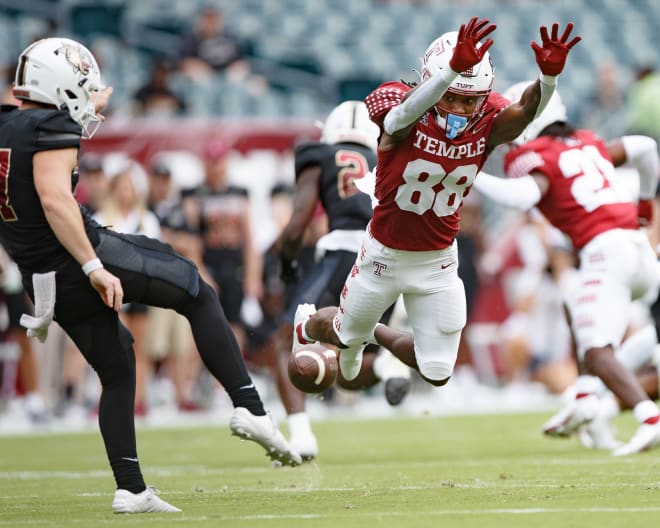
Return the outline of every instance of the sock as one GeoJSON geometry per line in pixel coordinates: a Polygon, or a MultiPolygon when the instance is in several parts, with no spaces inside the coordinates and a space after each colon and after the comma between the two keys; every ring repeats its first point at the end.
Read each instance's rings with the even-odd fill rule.
{"type": "Polygon", "coordinates": [[[599,377],[588,375],[580,375],[576,380],[575,385],[576,395],[576,399],[592,394],[602,394],[606,389],[599,377]]]}
{"type": "Polygon", "coordinates": [[[633,414],[639,423],[654,424],[660,420],[660,411],[655,403],[650,400],[645,400],[636,404],[633,410],[633,414]]]}
{"type": "Polygon", "coordinates": [[[654,325],[649,324],[638,330],[623,342],[619,348],[615,351],[615,357],[627,368],[632,371],[636,370],[653,357],[655,348],[657,344],[657,338],[654,325]]]}
{"type": "Polygon", "coordinates": [[[140,493],[146,489],[146,485],[143,479],[139,464],[136,457],[130,457],[134,460],[128,460],[125,458],[119,458],[110,460],[110,464],[117,484],[117,488],[127,490],[133,493],[140,493]]]}
{"type": "Polygon", "coordinates": [[[290,437],[293,437],[299,435],[311,434],[312,432],[310,421],[307,412],[301,412],[293,413],[287,416],[287,421],[290,437]]]}
{"type": "Polygon", "coordinates": [[[260,397],[253,383],[235,389],[227,390],[227,392],[232,401],[234,408],[239,407],[244,407],[254,415],[257,416],[262,416],[267,415],[260,397]]]}
{"type": "Polygon", "coordinates": [[[306,331],[306,326],[307,320],[306,320],[304,321],[298,325],[297,331],[298,333],[298,337],[301,343],[306,344],[316,341],[308,335],[306,331]]]}

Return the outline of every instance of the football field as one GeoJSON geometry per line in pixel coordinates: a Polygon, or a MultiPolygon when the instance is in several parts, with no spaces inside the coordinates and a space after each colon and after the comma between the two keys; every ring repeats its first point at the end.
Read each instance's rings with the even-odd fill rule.
{"type": "MultiPolygon", "coordinates": [[[[575,438],[564,440],[543,438],[538,429],[548,414],[516,414],[506,415],[462,416],[350,421],[326,421],[315,424],[321,451],[318,461],[296,468],[273,468],[258,445],[231,438],[227,424],[201,428],[138,430],[139,449],[147,483],[160,489],[161,496],[183,510],[182,514],[147,514],[120,517],[111,513],[113,482],[98,433],[85,433],[0,437],[0,527],[95,527],[99,526],[208,527],[340,527],[377,528],[394,527],[581,527],[655,526],[660,515],[660,450],[624,458],[614,458],[608,452],[585,450],[575,438]]],[[[631,416],[617,420],[620,436],[626,438],[635,430],[631,416]]]]}

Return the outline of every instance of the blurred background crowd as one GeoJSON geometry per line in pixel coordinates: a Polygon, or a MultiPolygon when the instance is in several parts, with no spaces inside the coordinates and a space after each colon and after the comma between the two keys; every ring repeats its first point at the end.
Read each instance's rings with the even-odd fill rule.
{"type": "MultiPolygon", "coordinates": [[[[475,15],[489,18],[498,25],[491,53],[495,68],[495,91],[534,77],[537,69],[530,46],[542,24],[572,21],[584,41],[572,51],[570,64],[560,78],[559,89],[571,122],[610,139],[627,133],[642,133],[660,140],[660,75],[658,61],[660,20],[654,0],[239,0],[104,0],[0,0],[0,61],[4,74],[3,103],[10,103],[16,57],[27,44],[43,36],[67,36],[85,43],[98,59],[105,82],[115,88],[106,122],[92,140],[83,142],[77,198],[95,212],[99,222],[114,229],[162,238],[194,261],[220,292],[221,300],[249,365],[267,395],[277,399],[270,373],[274,360],[273,335],[286,298],[273,246],[290,215],[294,173],[292,148],[300,140],[319,138],[318,122],[341,100],[363,98],[382,81],[416,78],[422,52],[433,39],[475,15]]],[[[529,401],[529,390],[559,396],[573,381],[577,372],[569,353],[569,337],[561,309],[559,272],[573,266],[572,253],[541,217],[500,209],[472,192],[461,211],[460,270],[468,295],[469,324],[465,331],[457,372],[450,386],[518,391],[515,399],[529,401]]],[[[19,422],[39,425],[94,418],[99,386],[82,358],[62,333],[52,329],[45,343],[27,339],[17,320],[25,305],[19,276],[5,256],[1,256],[3,270],[0,309],[0,429],[19,422]]],[[[166,410],[168,417],[225,408],[230,404],[201,366],[185,321],[173,313],[130,304],[121,315],[136,339],[137,376],[136,415],[146,419],[166,410]]],[[[314,242],[325,232],[324,213],[320,208],[308,233],[306,256],[314,260],[314,242]]],[[[323,395],[322,406],[356,406],[356,400],[336,391],[323,395]]],[[[495,152],[486,170],[499,174],[501,159],[495,152]]],[[[396,312],[395,322],[405,327],[405,313],[396,312]]],[[[642,326],[649,315],[641,308],[637,323],[642,326]]],[[[420,392],[435,390],[421,383],[413,388],[420,392]]]]}

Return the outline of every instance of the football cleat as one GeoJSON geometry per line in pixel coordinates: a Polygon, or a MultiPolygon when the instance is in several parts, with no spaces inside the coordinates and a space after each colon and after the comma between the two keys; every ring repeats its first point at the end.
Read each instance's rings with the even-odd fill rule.
{"type": "Polygon", "coordinates": [[[293,343],[292,354],[302,349],[306,345],[311,342],[305,339],[302,334],[302,324],[317,311],[314,304],[305,303],[298,305],[294,317],[293,343]]]}
{"type": "Polygon", "coordinates": [[[624,456],[641,452],[646,451],[660,445],[660,422],[653,424],[649,424],[645,423],[641,424],[629,442],[619,447],[612,452],[612,455],[617,456],[624,456]]]}
{"type": "Polygon", "coordinates": [[[592,449],[600,449],[613,450],[623,444],[616,438],[615,431],[610,421],[601,416],[596,416],[592,421],[579,427],[578,430],[578,438],[584,447],[592,449]]]}
{"type": "Polygon", "coordinates": [[[387,401],[390,406],[398,406],[409,392],[411,387],[411,383],[410,379],[401,377],[391,377],[385,383],[385,396],[387,401]]]}
{"type": "Polygon", "coordinates": [[[411,369],[385,348],[381,348],[378,352],[377,356],[373,363],[373,367],[374,373],[377,377],[385,382],[385,396],[388,403],[392,406],[396,406],[400,404],[410,390],[411,386],[411,369]]]}
{"type": "Polygon", "coordinates": [[[115,492],[112,508],[113,513],[147,513],[170,512],[181,512],[181,509],[175,507],[158,497],[156,490],[152,487],[148,487],[140,493],[133,493],[124,489],[117,489],[115,492]]]}
{"type": "Polygon", "coordinates": [[[310,431],[303,434],[292,434],[290,438],[289,443],[292,449],[300,454],[303,462],[307,462],[315,459],[318,455],[318,443],[314,434],[310,431]]]}
{"type": "Polygon", "coordinates": [[[301,455],[296,452],[288,443],[273,421],[270,415],[258,416],[252,414],[248,409],[241,407],[237,407],[234,411],[230,420],[230,427],[232,434],[246,440],[250,440],[255,442],[262,446],[266,451],[266,455],[273,461],[282,465],[295,466],[299,465],[302,461],[301,455]]]}
{"type": "Polygon", "coordinates": [[[561,437],[567,437],[577,431],[580,426],[587,424],[594,420],[598,414],[599,400],[596,394],[590,394],[583,397],[574,399],[545,423],[542,428],[543,433],[548,436],[561,437]]]}

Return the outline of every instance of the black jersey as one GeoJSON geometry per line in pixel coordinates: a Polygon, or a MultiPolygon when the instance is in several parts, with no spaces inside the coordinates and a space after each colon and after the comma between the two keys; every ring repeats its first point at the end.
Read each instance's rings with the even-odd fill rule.
{"type": "Polygon", "coordinates": [[[328,216],[329,230],[364,230],[371,218],[373,212],[370,197],[355,186],[355,180],[361,178],[376,166],[376,154],[367,147],[353,143],[326,144],[313,142],[301,144],[295,149],[295,170],[296,178],[308,166],[320,166],[321,170],[319,195],[323,206],[328,216]]]}
{"type": "MultiPolygon", "coordinates": [[[[73,121],[67,111],[43,109],[18,110],[16,106],[1,105],[0,112],[0,238],[22,272],[41,272],[55,269],[69,257],[67,250],[60,244],[47,220],[34,184],[33,169],[33,156],[36,152],[74,147],[79,148],[81,136],[81,126],[73,121]]],[[[93,222],[88,214],[83,213],[87,230],[91,233],[93,222]]],[[[72,176],[72,193],[76,183],[76,176],[72,176]]]]}

